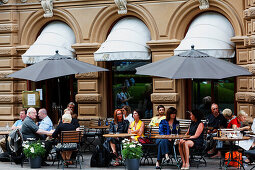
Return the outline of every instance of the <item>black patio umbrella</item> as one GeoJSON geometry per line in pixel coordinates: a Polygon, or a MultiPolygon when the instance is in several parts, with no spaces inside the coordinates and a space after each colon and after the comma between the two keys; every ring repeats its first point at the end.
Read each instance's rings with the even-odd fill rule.
{"type": "Polygon", "coordinates": [[[191,46],[191,50],[187,50],[187,51],[156,62],[151,63],[140,67],[136,68],[137,71],[136,74],[144,75],[148,75],[168,78],[175,79],[222,79],[230,77],[245,75],[251,75],[251,73],[246,69],[242,67],[232,63],[213,57],[212,57],[207,54],[194,49],[194,46],[191,46]]]}
{"type": "MultiPolygon", "coordinates": [[[[34,64],[18,71],[7,76],[8,77],[30,80],[35,82],[53,78],[58,78],[62,76],[70,75],[75,74],[86,73],[91,72],[108,71],[108,69],[103,68],[74,59],[70,57],[65,56],[58,54],[58,51],[56,51],[56,55],[50,56],[42,61],[34,64]]],[[[59,104],[61,99],[60,94],[60,88],[58,88],[59,92],[59,104]]],[[[58,81],[59,82],[59,78],[58,81]]],[[[59,87],[59,83],[58,84],[59,87]]]]}

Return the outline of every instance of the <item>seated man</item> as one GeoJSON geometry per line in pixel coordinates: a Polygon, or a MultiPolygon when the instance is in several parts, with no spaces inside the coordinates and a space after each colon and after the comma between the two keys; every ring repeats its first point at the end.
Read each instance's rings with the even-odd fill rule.
{"type": "MultiPolygon", "coordinates": [[[[208,130],[208,134],[211,138],[215,136],[217,136],[217,130],[220,128],[226,128],[227,126],[227,119],[219,112],[218,105],[214,103],[211,106],[211,114],[207,117],[208,121],[208,127],[212,127],[212,130],[208,130]]],[[[207,153],[215,155],[217,153],[215,149],[216,147],[216,141],[214,140],[212,140],[212,149],[207,153]]]]}
{"type": "Polygon", "coordinates": [[[159,105],[157,108],[157,111],[159,115],[152,118],[151,123],[150,121],[149,126],[159,126],[159,123],[162,121],[160,120],[166,119],[166,116],[164,116],[165,112],[165,107],[163,105],[159,105]]]}
{"type": "MultiPolygon", "coordinates": [[[[23,140],[28,140],[32,139],[33,140],[37,140],[42,139],[42,136],[40,135],[45,135],[50,134],[53,132],[46,131],[42,129],[38,128],[40,127],[36,125],[34,121],[36,119],[37,113],[35,109],[36,108],[29,108],[27,112],[27,116],[24,121],[22,126],[21,131],[23,138],[23,140]]],[[[45,145],[46,151],[45,156],[43,159],[42,165],[47,165],[45,162],[46,159],[48,154],[51,150],[52,146],[51,142],[47,141],[45,141],[45,145]]]]}
{"type": "MultiPolygon", "coordinates": [[[[22,109],[19,114],[20,115],[20,119],[16,121],[13,125],[11,129],[14,130],[18,128],[21,129],[22,124],[24,120],[26,117],[26,109],[22,109]]],[[[3,152],[7,152],[6,143],[6,139],[4,138],[3,137],[0,141],[0,145],[3,151],[3,152]]]]}
{"type": "Polygon", "coordinates": [[[70,102],[67,106],[67,108],[71,110],[73,114],[72,117],[73,118],[77,119],[78,117],[79,116],[75,113],[74,108],[75,110],[75,103],[74,102],[70,102]]]}
{"type": "MultiPolygon", "coordinates": [[[[41,121],[39,123],[39,129],[46,130],[44,131],[49,131],[53,130],[53,124],[51,120],[48,116],[47,114],[47,110],[44,108],[40,109],[38,112],[38,116],[41,121]]],[[[43,137],[45,140],[47,136],[45,135],[43,137]]]]}

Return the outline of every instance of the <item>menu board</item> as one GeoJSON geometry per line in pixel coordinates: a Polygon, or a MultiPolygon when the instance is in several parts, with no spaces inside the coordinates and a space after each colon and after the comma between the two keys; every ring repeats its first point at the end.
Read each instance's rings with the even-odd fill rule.
{"type": "Polygon", "coordinates": [[[22,100],[23,108],[27,108],[31,107],[36,108],[40,108],[40,92],[38,91],[23,91],[22,94],[22,100]]]}

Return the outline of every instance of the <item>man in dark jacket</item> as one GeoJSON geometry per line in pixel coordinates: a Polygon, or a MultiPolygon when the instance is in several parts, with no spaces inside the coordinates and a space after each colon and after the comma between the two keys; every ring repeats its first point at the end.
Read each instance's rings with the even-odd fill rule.
{"type": "MultiPolygon", "coordinates": [[[[211,114],[207,116],[208,123],[208,127],[212,127],[212,129],[208,130],[208,135],[209,133],[210,139],[211,139],[215,136],[217,136],[217,133],[218,129],[222,128],[226,128],[227,126],[227,119],[219,112],[218,105],[214,103],[211,106],[211,114]]],[[[212,149],[207,153],[210,154],[215,154],[216,142],[215,140],[211,140],[211,143],[212,141],[211,147],[212,145],[212,149]]]]}

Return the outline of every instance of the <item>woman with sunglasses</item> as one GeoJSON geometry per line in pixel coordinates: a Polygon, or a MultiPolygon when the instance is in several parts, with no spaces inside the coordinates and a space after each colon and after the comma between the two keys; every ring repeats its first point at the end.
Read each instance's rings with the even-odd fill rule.
{"type": "Polygon", "coordinates": [[[130,106],[126,105],[122,106],[122,109],[121,110],[123,113],[124,120],[128,120],[129,122],[130,123],[134,121],[134,119],[132,115],[130,106]]]}
{"type": "MultiPolygon", "coordinates": [[[[116,109],[114,112],[114,121],[110,123],[109,133],[115,133],[113,132],[122,133],[126,133],[128,132],[129,122],[128,120],[124,120],[122,111],[120,109],[116,109]],[[116,128],[117,126],[117,130],[116,128]]],[[[122,160],[121,155],[118,154],[117,149],[118,148],[120,148],[121,141],[124,139],[120,138],[107,138],[105,142],[104,143],[105,148],[111,153],[112,153],[115,160],[114,166],[118,166],[119,164],[119,160],[122,160]]]]}

